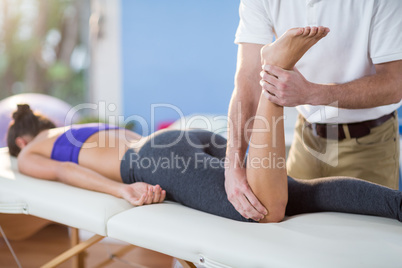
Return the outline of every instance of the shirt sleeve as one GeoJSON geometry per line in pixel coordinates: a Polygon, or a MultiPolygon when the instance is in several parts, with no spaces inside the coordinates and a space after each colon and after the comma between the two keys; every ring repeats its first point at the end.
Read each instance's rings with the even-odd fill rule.
{"type": "Polygon", "coordinates": [[[369,50],[370,56],[374,64],[378,64],[402,59],[402,1],[398,0],[377,0],[375,3],[371,24],[371,34],[369,44],[369,50]]]}
{"type": "Polygon", "coordinates": [[[237,44],[242,43],[246,43],[267,44],[272,42],[274,37],[273,26],[271,20],[267,11],[266,6],[263,5],[265,1],[257,0],[241,0],[239,9],[240,21],[236,32],[235,43],[237,44]]]}

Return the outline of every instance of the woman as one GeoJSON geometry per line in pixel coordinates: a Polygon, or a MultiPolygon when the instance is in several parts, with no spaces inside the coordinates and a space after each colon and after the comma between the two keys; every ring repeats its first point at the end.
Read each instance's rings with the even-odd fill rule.
{"type": "MultiPolygon", "coordinates": [[[[8,144],[11,155],[18,156],[18,166],[21,173],[42,179],[57,180],[67,184],[91,190],[107,193],[125,199],[134,205],[140,205],[163,202],[165,198],[202,211],[241,221],[280,222],[284,216],[310,212],[331,211],[374,215],[392,218],[402,221],[402,193],[388,188],[351,178],[325,178],[308,181],[303,181],[287,177],[284,163],[285,153],[282,116],[284,109],[269,102],[262,92],[253,129],[263,130],[265,124],[275,124],[276,132],[253,131],[247,165],[247,173],[249,184],[258,198],[265,207],[263,213],[249,219],[242,216],[227,199],[224,184],[224,165],[233,163],[225,163],[226,139],[207,131],[162,131],[145,138],[130,131],[112,126],[97,124],[76,125],[69,128],[56,128],[46,119],[33,113],[28,105],[19,105],[17,110],[13,115],[14,121],[10,126],[8,136],[8,144]],[[275,164],[267,166],[267,156],[278,160],[275,164]]],[[[270,46],[265,47],[262,52],[264,64],[271,64],[290,69],[311,46],[328,33],[328,29],[321,27],[311,29],[307,27],[290,30],[270,46]]]]}

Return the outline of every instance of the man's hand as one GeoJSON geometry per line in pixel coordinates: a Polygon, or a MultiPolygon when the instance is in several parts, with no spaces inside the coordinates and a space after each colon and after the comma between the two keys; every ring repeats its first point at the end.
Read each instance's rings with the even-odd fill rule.
{"type": "Polygon", "coordinates": [[[307,81],[299,71],[295,67],[292,71],[285,70],[279,67],[269,65],[265,65],[262,72],[260,74],[262,79],[260,83],[263,89],[270,93],[268,97],[269,100],[277,105],[291,107],[299,105],[310,104],[314,105],[316,102],[318,94],[314,83],[307,81]]]}
{"type": "Polygon", "coordinates": [[[245,218],[250,219],[250,218],[256,221],[260,220],[268,213],[266,209],[259,201],[252,191],[247,181],[246,176],[246,168],[239,168],[235,170],[225,169],[225,187],[228,199],[239,213],[245,218]]]}

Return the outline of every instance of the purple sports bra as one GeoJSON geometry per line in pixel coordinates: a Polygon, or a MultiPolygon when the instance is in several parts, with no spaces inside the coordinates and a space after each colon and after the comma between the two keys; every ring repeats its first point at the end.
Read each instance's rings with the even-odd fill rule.
{"type": "Polygon", "coordinates": [[[82,146],[85,141],[92,135],[100,131],[112,129],[117,129],[120,127],[105,124],[97,123],[89,123],[91,124],[72,125],[71,128],[57,138],[53,146],[51,155],[51,159],[63,162],[73,162],[78,164],[78,156],[82,146]]]}

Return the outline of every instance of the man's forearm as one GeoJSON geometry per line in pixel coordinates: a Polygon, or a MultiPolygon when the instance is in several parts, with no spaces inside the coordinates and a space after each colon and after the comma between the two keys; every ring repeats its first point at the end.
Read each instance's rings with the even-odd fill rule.
{"type": "Polygon", "coordinates": [[[370,108],[399,102],[402,97],[402,74],[401,61],[387,63],[386,71],[380,67],[380,72],[374,75],[368,76],[343,84],[329,85],[313,84],[313,90],[318,93],[314,95],[319,97],[311,103],[317,105],[329,105],[349,109],[357,109],[370,108]]]}
{"type": "Polygon", "coordinates": [[[228,138],[227,151],[226,155],[227,155],[229,163],[229,169],[244,168],[244,160],[248,145],[249,140],[247,128],[249,130],[252,126],[252,122],[248,123],[252,118],[255,115],[256,109],[255,99],[249,96],[245,97],[240,95],[241,90],[235,89],[233,93],[229,108],[228,138]]]}
{"type": "Polygon", "coordinates": [[[249,138],[245,134],[245,129],[253,127],[250,122],[247,127],[246,124],[255,114],[257,107],[261,88],[259,84],[259,75],[261,67],[260,50],[263,45],[253,44],[240,44],[239,47],[237,61],[237,66],[235,78],[235,87],[230,102],[228,114],[229,118],[228,127],[228,139],[226,155],[230,164],[226,170],[227,171],[234,168],[241,168],[236,161],[236,157],[242,165],[247,150],[249,138]]]}
{"type": "Polygon", "coordinates": [[[225,168],[225,188],[228,199],[233,206],[243,217],[257,221],[267,214],[267,210],[255,196],[248,184],[246,176],[245,156],[250,138],[246,135],[248,129],[252,128],[252,120],[256,112],[261,90],[259,83],[259,75],[261,68],[260,50],[263,45],[246,43],[244,44],[239,44],[236,73],[235,78],[235,88],[232,95],[228,114],[229,118],[228,123],[228,137],[225,168]]]}

